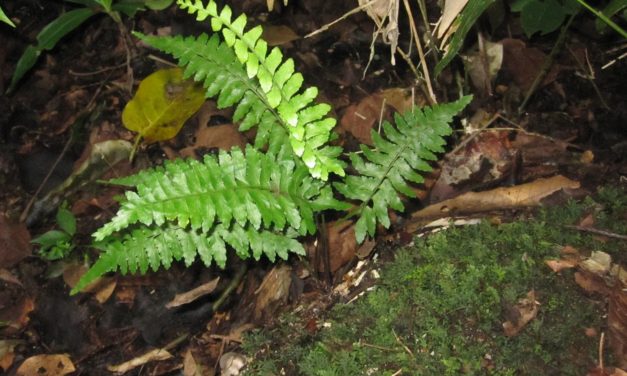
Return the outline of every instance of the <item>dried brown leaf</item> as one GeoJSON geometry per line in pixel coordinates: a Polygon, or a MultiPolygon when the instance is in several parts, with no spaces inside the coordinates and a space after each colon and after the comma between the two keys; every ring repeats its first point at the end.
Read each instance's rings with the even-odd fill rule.
{"type": "Polygon", "coordinates": [[[16,376],[63,376],[76,371],[75,367],[67,354],[45,354],[43,355],[39,355],[33,356],[25,360],[20,366],[16,372],[16,376]]]}
{"type": "Polygon", "coordinates": [[[221,277],[217,277],[211,281],[201,285],[191,290],[184,293],[176,294],[173,300],[166,304],[166,308],[172,308],[176,307],[193,302],[199,298],[208,294],[212,293],[216,288],[221,277]]]}
{"type": "Polygon", "coordinates": [[[0,268],[4,268],[9,269],[25,258],[31,255],[30,234],[24,223],[11,221],[3,215],[0,214],[0,268]]]}
{"type": "Polygon", "coordinates": [[[516,319],[507,321],[502,324],[506,336],[511,337],[517,335],[530,321],[536,317],[538,312],[540,303],[536,300],[535,291],[531,289],[527,294],[525,298],[520,299],[518,303],[512,308],[515,312],[516,319]]]}

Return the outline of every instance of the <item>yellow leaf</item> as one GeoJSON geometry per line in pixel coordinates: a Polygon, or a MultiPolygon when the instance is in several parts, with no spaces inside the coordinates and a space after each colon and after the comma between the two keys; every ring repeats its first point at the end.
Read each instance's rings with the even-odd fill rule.
{"type": "Polygon", "coordinates": [[[158,70],[142,80],[134,97],[125,107],[122,116],[122,120],[125,127],[132,131],[138,132],[140,136],[150,141],[160,141],[172,138],[179,132],[186,120],[196,113],[204,102],[204,90],[192,81],[183,79],[181,69],[177,68],[158,70]]]}

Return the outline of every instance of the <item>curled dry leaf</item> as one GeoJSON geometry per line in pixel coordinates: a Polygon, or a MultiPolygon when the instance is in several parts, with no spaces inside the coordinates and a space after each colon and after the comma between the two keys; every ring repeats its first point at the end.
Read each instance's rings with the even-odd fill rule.
{"type": "Polygon", "coordinates": [[[12,366],[15,356],[13,351],[15,346],[25,343],[23,340],[0,340],[0,366],[5,372],[12,366]]]}
{"type": "Polygon", "coordinates": [[[588,292],[597,292],[602,294],[608,298],[608,318],[609,340],[610,346],[620,367],[624,369],[627,368],[627,271],[621,266],[613,263],[610,255],[603,252],[593,252],[590,258],[580,263],[580,269],[575,275],[575,281],[588,292]]]}
{"type": "Polygon", "coordinates": [[[146,364],[153,361],[157,361],[166,360],[172,358],[172,356],[167,350],[163,349],[155,349],[140,356],[123,363],[116,365],[110,365],[106,367],[110,372],[121,373],[125,373],[133,369],[146,364]]]}
{"type": "Polygon", "coordinates": [[[512,308],[512,319],[507,321],[502,324],[506,336],[511,337],[517,335],[530,321],[536,317],[538,312],[540,303],[536,300],[535,291],[531,290],[527,294],[525,298],[520,299],[518,303],[512,308]]]}
{"type": "Polygon", "coordinates": [[[269,315],[279,304],[287,302],[289,291],[291,284],[291,267],[287,265],[277,265],[266,275],[256,292],[257,296],[254,312],[255,319],[260,319],[264,314],[269,315]]]}
{"type": "Polygon", "coordinates": [[[227,352],[221,356],[219,361],[221,372],[221,376],[235,376],[240,374],[241,369],[245,366],[247,362],[246,357],[238,353],[232,352],[227,352]]]}
{"type": "Polygon", "coordinates": [[[47,354],[43,355],[36,355],[25,360],[20,366],[16,372],[16,376],[63,376],[76,371],[75,367],[67,354],[47,354]]]}
{"type": "Polygon", "coordinates": [[[561,258],[556,260],[546,260],[545,263],[548,266],[556,273],[560,273],[562,270],[576,267],[579,264],[581,257],[578,250],[571,246],[567,245],[560,250],[561,258]]]}
{"type": "Polygon", "coordinates": [[[176,307],[193,302],[199,298],[208,294],[212,293],[216,288],[220,279],[219,276],[211,281],[201,285],[189,291],[180,294],[176,294],[173,300],[166,304],[166,308],[170,309],[176,307]]]}
{"type": "MultiPolygon", "coordinates": [[[[333,222],[327,223],[326,228],[328,243],[328,259],[329,272],[333,273],[353,259],[356,256],[357,246],[355,235],[354,225],[349,222],[333,222]]],[[[310,260],[316,271],[321,272],[327,271],[327,264],[322,253],[324,245],[319,240],[316,247],[310,247],[308,251],[310,260]]]]}
{"type": "Polygon", "coordinates": [[[452,199],[446,200],[430,206],[412,214],[412,220],[418,220],[444,217],[454,215],[472,214],[485,211],[509,209],[541,205],[541,199],[561,190],[580,188],[580,183],[569,179],[563,176],[559,175],[549,178],[543,179],[539,179],[533,182],[511,187],[502,187],[488,191],[476,192],[468,192],[452,199]]]}

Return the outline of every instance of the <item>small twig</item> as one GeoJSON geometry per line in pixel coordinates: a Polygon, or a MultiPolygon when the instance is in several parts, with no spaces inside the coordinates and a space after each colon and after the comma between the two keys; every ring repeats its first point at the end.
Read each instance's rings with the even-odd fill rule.
{"type": "Polygon", "coordinates": [[[437,51],[437,47],[432,33],[428,18],[426,7],[425,0],[417,0],[418,3],[424,26],[426,30],[426,35],[428,36],[428,40],[431,51],[433,51],[432,55],[436,66],[439,62],[439,59],[437,51]]]}
{"type": "Polygon", "coordinates": [[[417,49],[423,72],[428,93],[431,99],[430,102],[437,103],[437,100],[433,90],[428,67],[422,47],[421,40],[416,27],[414,19],[412,15],[411,9],[409,5],[408,0],[403,0],[404,6],[406,10],[409,20],[410,28],[416,42],[417,49]]]}
{"type": "Polygon", "coordinates": [[[548,73],[555,59],[557,54],[562,48],[565,42],[568,29],[577,13],[573,13],[569,18],[562,28],[558,38],[550,53],[546,58],[539,72],[518,109],[518,113],[521,114],[524,110],[528,102],[531,97],[539,87],[548,73]]]}
{"type": "Polygon", "coordinates": [[[391,352],[395,351],[396,350],[392,349],[376,345],[375,345],[360,341],[360,345],[362,345],[362,346],[376,349],[384,351],[391,352]]]}
{"type": "Polygon", "coordinates": [[[394,330],[392,330],[393,333],[397,341],[412,358],[414,357],[414,355],[412,351],[404,344],[394,330]]]}
{"type": "MultiPolygon", "coordinates": [[[[586,64],[587,62],[589,73],[584,74],[584,78],[588,80],[592,86],[596,93],[602,105],[606,110],[610,110],[609,106],[604,99],[600,90],[596,84],[594,80],[595,76],[594,71],[588,59],[587,49],[585,50],[586,56],[586,64]]],[[[581,63],[570,47],[566,45],[566,47],[572,56],[574,60],[580,69],[585,72],[585,68],[582,62],[581,63]]]]}
{"type": "Polygon", "coordinates": [[[602,372],[604,369],[604,362],[603,358],[604,346],[604,340],[605,334],[606,333],[602,332],[600,337],[599,344],[598,352],[599,360],[599,367],[601,370],[602,372]]]}
{"type": "Polygon", "coordinates": [[[377,132],[379,134],[381,134],[381,128],[383,120],[384,111],[385,111],[386,102],[386,98],[383,98],[382,105],[381,104],[380,114],[377,132]]]}
{"type": "Polygon", "coordinates": [[[73,69],[67,70],[69,74],[74,76],[83,77],[96,75],[107,72],[113,70],[115,70],[126,67],[127,63],[123,63],[115,66],[103,68],[95,71],[89,72],[78,72],[71,70],[73,69]]]}
{"type": "Polygon", "coordinates": [[[146,57],[148,58],[163,64],[174,67],[177,67],[178,65],[170,61],[164,59],[155,55],[151,54],[146,57]]]}
{"type": "MultiPolygon", "coordinates": [[[[425,80],[420,73],[407,54],[398,46],[396,51],[399,53],[399,54],[406,62],[419,83],[425,81],[425,80]]],[[[431,106],[436,104],[424,84],[419,86],[423,94],[431,106]]]]}
{"type": "Polygon", "coordinates": [[[610,61],[601,67],[602,70],[606,69],[613,65],[617,62],[623,59],[623,58],[627,57],[627,52],[626,52],[622,54],[617,58],[610,61]]]}
{"type": "Polygon", "coordinates": [[[572,229],[575,229],[580,231],[587,232],[612,238],[623,240],[627,240],[627,235],[623,235],[604,230],[594,228],[575,225],[564,225],[564,227],[572,229]]]}
{"type": "Polygon", "coordinates": [[[304,38],[308,38],[327,30],[332,26],[354,14],[359,12],[363,10],[379,0],[373,0],[368,2],[349,11],[337,19],[329,23],[310,33],[304,36],[304,38]]]}
{"type": "Polygon", "coordinates": [[[493,123],[496,119],[500,117],[500,114],[497,113],[488,121],[484,124],[480,125],[482,126],[474,132],[457,145],[451,152],[447,153],[447,156],[451,156],[455,154],[462,148],[475,138],[483,131],[493,123]]]}

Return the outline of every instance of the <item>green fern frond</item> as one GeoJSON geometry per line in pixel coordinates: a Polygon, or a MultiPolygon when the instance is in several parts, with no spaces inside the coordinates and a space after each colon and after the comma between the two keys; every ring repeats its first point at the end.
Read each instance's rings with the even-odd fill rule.
{"type": "Polygon", "coordinates": [[[141,225],[119,239],[113,238],[97,245],[103,252],[91,268],[81,278],[71,292],[72,295],[80,291],[97,278],[108,272],[119,271],[123,274],[139,272],[145,274],[150,267],[154,272],[162,266],[167,270],[174,261],[183,261],[188,267],[198,256],[207,267],[214,262],[223,269],[227,259],[227,245],[231,246],[240,258],[246,259],[251,256],[258,261],[263,254],[274,262],[277,256],[286,260],[289,253],[305,255],[304,247],[295,239],[299,233],[288,230],[281,233],[265,230],[258,230],[249,225],[244,227],[234,223],[230,228],[220,223],[206,233],[198,229],[182,228],[171,223],[157,228],[141,225]]]}
{"type": "Polygon", "coordinates": [[[444,151],[445,137],[451,133],[450,123],[455,115],[461,111],[472,99],[469,95],[454,102],[423,109],[416,109],[402,115],[395,114],[396,129],[388,122],[384,122],[383,127],[384,137],[371,130],[374,149],[361,144],[362,156],[353,152],[350,157],[353,166],[360,175],[348,175],[344,182],[334,184],[337,190],[348,198],[362,203],[353,214],[359,216],[355,229],[358,242],[362,242],[366,235],[374,236],[377,222],[388,228],[390,224],[388,207],[398,211],[405,210],[398,193],[415,198],[415,194],[407,182],[422,183],[424,180],[420,173],[433,170],[427,161],[436,160],[435,153],[444,151]]]}
{"type": "Polygon", "coordinates": [[[311,177],[303,165],[292,160],[284,154],[262,153],[248,145],[245,156],[240,149],[234,148],[229,152],[222,151],[218,156],[206,155],[203,162],[192,160],[176,160],[158,168],[140,173],[140,178],[121,181],[135,185],[136,191],[127,191],[125,200],[121,204],[119,211],[110,221],[92,235],[99,241],[136,223],[160,226],[167,222],[177,222],[179,226],[208,231],[217,223],[228,225],[234,222],[241,226],[251,225],[254,229],[269,228],[280,230],[290,227],[302,235],[315,233],[314,212],[329,209],[345,210],[346,204],[334,199],[330,187],[323,182],[311,177]]]}
{"type": "Polygon", "coordinates": [[[239,131],[247,131],[255,126],[259,127],[256,134],[255,147],[259,150],[268,144],[272,132],[274,144],[284,144],[288,142],[287,135],[287,126],[267,101],[265,94],[256,80],[249,78],[244,67],[237,59],[232,49],[225,44],[221,43],[217,34],[209,37],[205,34],[195,37],[169,36],[165,37],[147,36],[140,33],[133,34],[150,46],[174,56],[180,66],[185,68],[183,78],[191,78],[202,83],[206,90],[206,97],[217,97],[217,104],[219,108],[235,106],[233,120],[240,123],[239,131]]]}
{"type": "Polygon", "coordinates": [[[292,59],[284,60],[280,49],[276,47],[268,52],[268,44],[261,38],[262,30],[261,26],[257,26],[245,32],[248,18],[243,14],[232,21],[232,10],[228,5],[218,11],[217,4],[212,0],[205,6],[201,0],[178,0],[177,3],[181,9],[187,9],[190,14],[196,14],[197,21],[203,21],[209,17],[213,31],[221,33],[226,44],[232,48],[239,62],[244,66],[248,77],[257,79],[264,96],[264,101],[277,113],[289,136],[289,142],[295,154],[302,159],[312,175],[326,181],[330,172],[344,177],[343,163],[338,159],[342,149],[327,146],[337,120],[327,116],[331,107],[327,104],[312,104],[318,94],[317,88],[310,87],[299,93],[303,83],[303,75],[294,71],[294,63],[292,59]]]}

